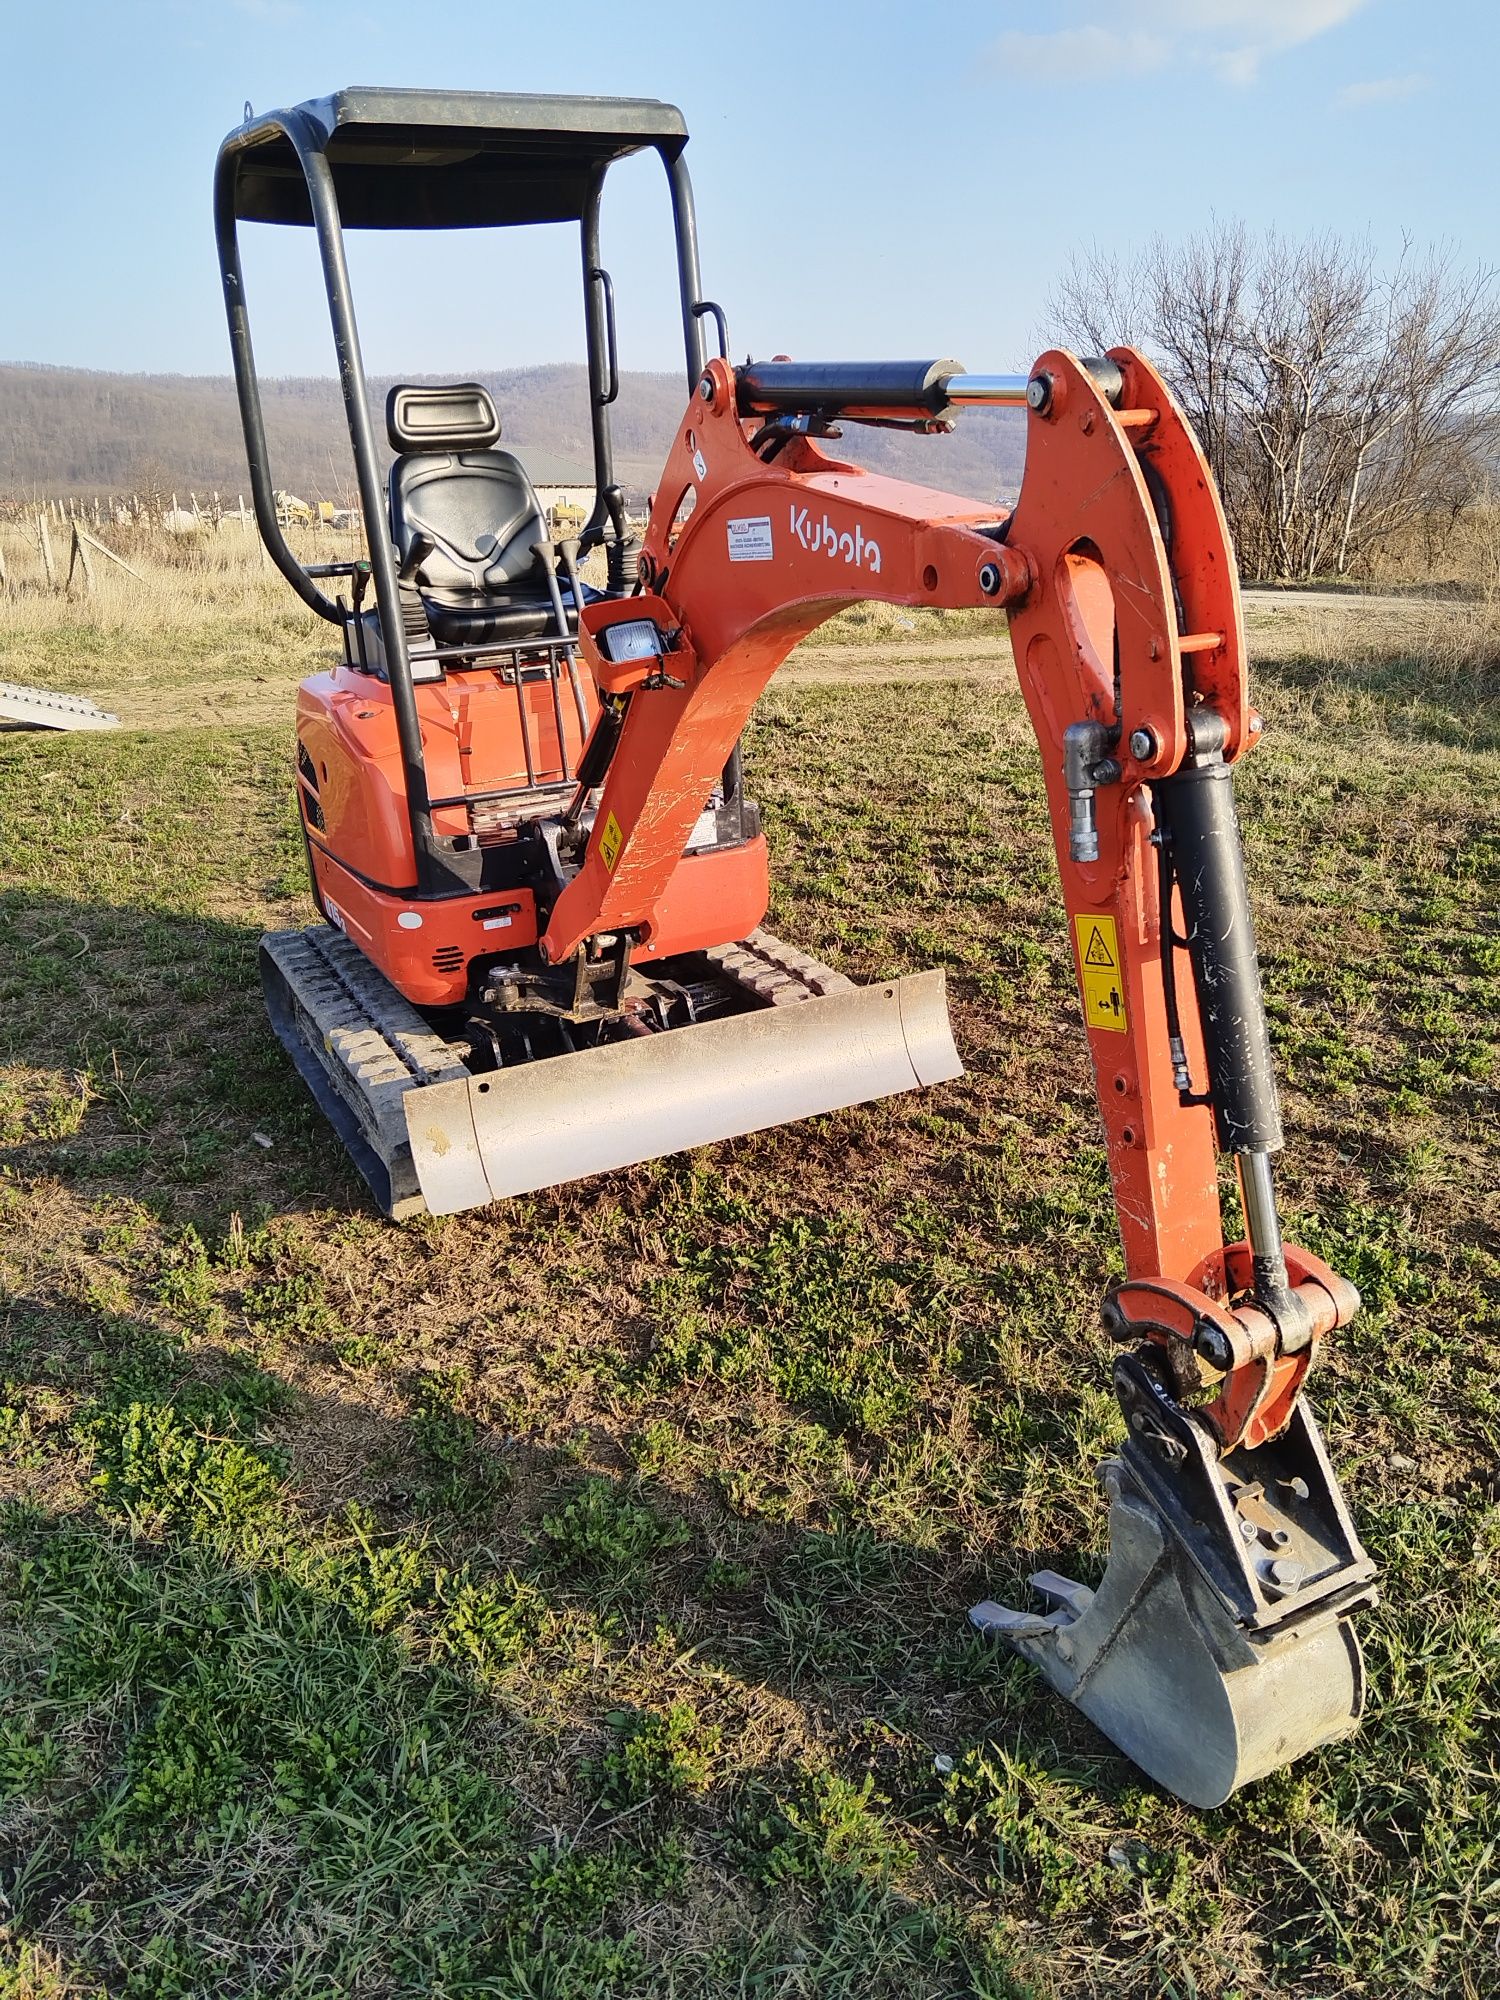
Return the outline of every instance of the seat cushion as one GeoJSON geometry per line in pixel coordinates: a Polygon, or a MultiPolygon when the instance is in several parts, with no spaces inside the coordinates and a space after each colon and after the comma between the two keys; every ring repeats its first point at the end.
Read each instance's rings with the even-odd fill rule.
{"type": "MultiPolygon", "coordinates": [[[[545,519],[525,469],[513,454],[476,441],[469,447],[453,444],[402,452],[391,465],[390,508],[393,541],[403,564],[420,534],[432,545],[412,577],[433,637],[441,645],[475,645],[557,636],[546,560],[533,552],[546,538],[545,519]]],[[[459,394],[443,390],[440,399],[459,394]]]]}
{"type": "Polygon", "coordinates": [[[525,470],[511,453],[497,450],[409,453],[393,462],[390,479],[392,535],[403,561],[418,533],[426,535],[435,545],[420,567],[417,581],[428,588],[467,590],[504,589],[528,581],[545,588],[533,545],[546,537],[545,521],[525,470]]]}
{"type": "MultiPolygon", "coordinates": [[[[441,645],[474,644],[557,636],[550,596],[537,597],[530,593],[482,594],[445,593],[437,595],[420,593],[433,638],[441,645]]],[[[569,631],[576,632],[576,616],[568,612],[569,631]]]]}

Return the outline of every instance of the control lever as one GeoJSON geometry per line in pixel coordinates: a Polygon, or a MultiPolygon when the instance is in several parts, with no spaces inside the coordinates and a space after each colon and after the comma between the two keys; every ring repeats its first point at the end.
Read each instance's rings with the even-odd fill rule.
{"type": "Polygon", "coordinates": [[[408,585],[414,582],[423,564],[436,549],[436,541],[429,535],[421,531],[417,531],[400,566],[397,579],[399,584],[408,585]]]}

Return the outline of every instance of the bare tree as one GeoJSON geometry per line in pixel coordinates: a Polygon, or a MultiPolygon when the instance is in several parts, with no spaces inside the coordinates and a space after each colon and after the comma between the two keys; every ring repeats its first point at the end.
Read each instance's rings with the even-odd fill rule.
{"type": "Polygon", "coordinates": [[[1449,251],[1404,249],[1393,268],[1381,269],[1370,246],[1326,234],[1299,241],[1225,222],[1178,245],[1157,237],[1129,262],[1094,249],[1074,259],[1052,296],[1050,313],[1072,345],[1093,351],[1125,341],[1155,358],[1203,440],[1246,568],[1258,574],[1302,577],[1361,569],[1403,538],[1444,532],[1491,486],[1500,439],[1500,305],[1494,272],[1460,270],[1449,251]]]}

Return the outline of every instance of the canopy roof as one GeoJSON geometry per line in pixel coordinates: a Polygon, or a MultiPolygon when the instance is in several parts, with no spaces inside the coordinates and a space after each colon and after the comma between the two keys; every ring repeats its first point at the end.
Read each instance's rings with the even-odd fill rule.
{"type": "Polygon", "coordinates": [[[344,225],[351,227],[401,229],[444,228],[574,221],[581,217],[590,180],[597,168],[651,146],[671,159],[683,150],[688,132],[677,108],[655,100],[354,87],[283,112],[251,117],[225,140],[222,151],[236,163],[235,214],[245,220],[310,226],[312,217],[304,175],[287,129],[294,126],[328,156],[344,225]]]}

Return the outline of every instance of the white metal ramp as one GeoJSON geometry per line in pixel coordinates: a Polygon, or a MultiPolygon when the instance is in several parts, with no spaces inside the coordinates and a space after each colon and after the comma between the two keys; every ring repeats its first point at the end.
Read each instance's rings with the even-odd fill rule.
{"type": "Polygon", "coordinates": [[[119,717],[102,709],[86,697],[0,681],[0,726],[58,730],[105,730],[119,727],[119,717]]]}

